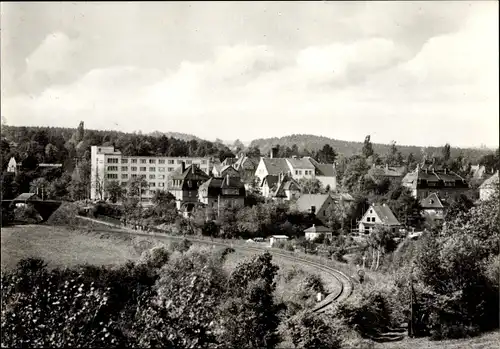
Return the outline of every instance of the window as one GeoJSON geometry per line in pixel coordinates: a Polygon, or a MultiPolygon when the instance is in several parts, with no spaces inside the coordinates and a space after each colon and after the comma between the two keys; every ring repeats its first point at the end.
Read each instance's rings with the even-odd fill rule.
{"type": "Polygon", "coordinates": [[[118,158],[108,158],[107,161],[107,163],[111,164],[111,163],[113,164],[118,163],[118,158]]]}
{"type": "Polygon", "coordinates": [[[155,187],[156,185],[156,183],[155,182],[151,182],[150,184],[149,182],[149,187],[155,187]]]}
{"type": "Polygon", "coordinates": [[[168,164],[174,164],[174,160],[170,159],[168,160],[168,164]]]}
{"type": "Polygon", "coordinates": [[[141,174],[140,177],[141,178],[146,179],[147,176],[145,174],[141,174]]]}
{"type": "Polygon", "coordinates": [[[118,171],[118,166],[108,166],[107,169],[109,171],[118,171]]]}
{"type": "Polygon", "coordinates": [[[151,172],[155,172],[156,170],[156,168],[154,167],[149,167],[149,171],[151,172]]]}
{"type": "Polygon", "coordinates": [[[165,172],[165,167],[160,167],[158,168],[159,172],[165,172]]]}
{"type": "Polygon", "coordinates": [[[131,163],[137,164],[135,163],[137,163],[137,159],[131,159],[131,163]]]}
{"type": "Polygon", "coordinates": [[[137,171],[137,167],[133,166],[131,167],[131,171],[137,171]]]}
{"type": "Polygon", "coordinates": [[[140,163],[143,164],[147,163],[146,162],[146,159],[140,159],[140,163]]]}
{"type": "Polygon", "coordinates": [[[165,175],[160,175],[159,174],[158,179],[165,179],[165,175]]]}
{"type": "Polygon", "coordinates": [[[137,174],[132,174],[131,177],[133,178],[137,178],[137,174]]]}
{"type": "Polygon", "coordinates": [[[107,174],[107,178],[110,179],[118,179],[118,174],[107,174]]]}
{"type": "Polygon", "coordinates": [[[311,206],[311,210],[310,210],[312,214],[313,212],[313,215],[316,211],[316,207],[315,206],[311,206]]]}
{"type": "Polygon", "coordinates": [[[158,163],[161,164],[165,164],[165,160],[163,159],[159,159],[158,163]]]}
{"type": "Polygon", "coordinates": [[[149,164],[155,164],[156,162],[156,160],[154,159],[149,159],[149,164]]]}
{"type": "Polygon", "coordinates": [[[122,174],[121,177],[123,179],[128,179],[128,174],[122,174]]]}
{"type": "Polygon", "coordinates": [[[168,172],[172,172],[174,169],[175,168],[169,167],[168,170],[168,172]]]}
{"type": "Polygon", "coordinates": [[[121,159],[121,163],[123,164],[127,164],[128,163],[128,159],[121,159]]]}
{"type": "Polygon", "coordinates": [[[123,171],[128,171],[128,166],[122,166],[121,169],[123,171]]]}
{"type": "Polygon", "coordinates": [[[375,217],[372,217],[372,222],[375,222],[375,217]]]}
{"type": "Polygon", "coordinates": [[[374,212],[370,209],[369,213],[372,214],[374,212]]]}
{"type": "Polygon", "coordinates": [[[186,160],[186,164],[190,164],[193,162],[190,160],[186,160]]]}
{"type": "Polygon", "coordinates": [[[165,185],[165,183],[163,182],[159,182],[158,185],[160,187],[164,187],[165,185]]]}
{"type": "Polygon", "coordinates": [[[295,172],[296,176],[297,175],[299,174],[297,169],[295,172]]]}
{"type": "Polygon", "coordinates": [[[140,167],[140,171],[146,171],[147,168],[145,167],[140,167]]]}
{"type": "Polygon", "coordinates": [[[149,177],[149,179],[155,179],[155,175],[154,174],[150,174],[149,177]]]}

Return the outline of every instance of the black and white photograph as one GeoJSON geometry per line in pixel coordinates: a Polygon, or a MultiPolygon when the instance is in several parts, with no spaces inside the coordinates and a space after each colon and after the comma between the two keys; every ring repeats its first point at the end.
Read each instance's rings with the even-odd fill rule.
{"type": "Polygon", "coordinates": [[[492,0],[435,1],[180,1],[52,2],[4,1],[0,3],[1,100],[1,348],[412,349],[500,348],[500,283],[499,2],[492,0]]]}

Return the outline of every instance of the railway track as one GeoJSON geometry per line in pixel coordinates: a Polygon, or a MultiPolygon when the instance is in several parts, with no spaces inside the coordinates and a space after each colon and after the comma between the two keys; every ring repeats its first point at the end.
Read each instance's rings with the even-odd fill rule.
{"type": "Polygon", "coordinates": [[[193,242],[209,245],[215,245],[256,252],[268,252],[275,256],[298,262],[303,265],[311,266],[334,278],[340,286],[339,291],[329,294],[321,302],[314,306],[313,312],[320,313],[326,312],[332,305],[336,301],[344,300],[352,294],[354,287],[352,279],[343,273],[333,268],[317,262],[312,261],[285,253],[278,252],[267,248],[236,245],[230,242],[211,241],[189,237],[168,235],[160,233],[151,232],[147,233],[116,225],[112,223],[102,221],[86,217],[78,216],[79,218],[97,223],[106,225],[116,229],[114,233],[126,233],[132,235],[158,238],[168,240],[181,240],[186,239],[193,242]]]}

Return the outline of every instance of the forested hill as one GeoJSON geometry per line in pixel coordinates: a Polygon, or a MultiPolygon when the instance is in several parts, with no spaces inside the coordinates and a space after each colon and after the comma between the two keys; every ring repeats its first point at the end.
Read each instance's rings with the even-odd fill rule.
{"type": "Polygon", "coordinates": [[[194,137],[186,134],[168,133],[149,135],[134,133],[129,133],[107,130],[86,130],[82,122],[77,128],[43,127],[30,127],[2,125],[2,156],[0,164],[3,171],[6,166],[6,162],[13,156],[20,161],[30,157],[31,162],[37,163],[46,162],[63,163],[65,169],[70,170],[76,158],[90,160],[90,145],[113,145],[125,155],[154,156],[211,156],[218,157],[223,159],[228,156],[234,156],[226,146],[194,137]],[[168,136],[173,135],[178,137],[168,136]]]}
{"type": "MultiPolygon", "coordinates": [[[[361,152],[363,145],[363,140],[356,142],[339,140],[321,136],[306,134],[295,134],[278,138],[277,137],[262,139],[256,139],[251,142],[250,147],[258,147],[263,154],[268,154],[272,146],[278,145],[291,148],[295,143],[300,151],[306,150],[310,152],[315,152],[321,149],[325,144],[329,144],[338,154],[343,154],[346,158],[361,152]]],[[[430,158],[435,154],[441,154],[441,147],[429,147],[413,146],[397,145],[397,148],[405,158],[411,153],[418,159],[421,158],[424,152],[430,158]]],[[[494,151],[489,149],[469,148],[459,148],[451,146],[451,156],[455,157],[461,154],[472,163],[477,163],[481,157],[494,151]]],[[[391,144],[381,144],[373,143],[373,148],[375,152],[382,156],[390,151],[391,144]]]]}
{"type": "Polygon", "coordinates": [[[181,140],[188,141],[194,140],[198,141],[202,141],[203,139],[191,134],[182,133],[178,132],[165,132],[155,131],[149,134],[150,135],[154,137],[159,137],[163,136],[170,137],[181,140]]]}

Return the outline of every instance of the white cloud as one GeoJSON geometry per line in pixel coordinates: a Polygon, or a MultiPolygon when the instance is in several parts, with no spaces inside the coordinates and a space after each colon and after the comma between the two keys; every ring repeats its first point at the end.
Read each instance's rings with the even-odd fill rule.
{"type": "MultiPolygon", "coordinates": [[[[184,60],[177,69],[165,71],[128,66],[93,69],[72,84],[52,86],[39,95],[10,97],[2,102],[2,112],[13,124],[44,124],[74,126],[81,118],[89,127],[116,128],[115,123],[123,130],[170,130],[194,133],[207,138],[249,139],[295,133],[314,133],[344,139],[360,139],[367,134],[374,134],[374,141],[387,142],[395,138],[399,143],[438,144],[449,141],[456,145],[496,144],[498,136],[498,32],[492,29],[498,24],[498,16],[480,10],[473,16],[461,31],[431,38],[414,58],[408,49],[392,40],[383,37],[363,38],[346,43],[334,42],[324,45],[306,47],[294,52],[280,50],[273,46],[244,44],[216,47],[212,58],[197,62],[184,60]]],[[[30,57],[31,70],[55,72],[61,67],[68,67],[75,45],[63,35],[45,39],[43,46],[30,57]],[[58,58],[47,63],[43,56],[53,55],[58,58]]]]}

